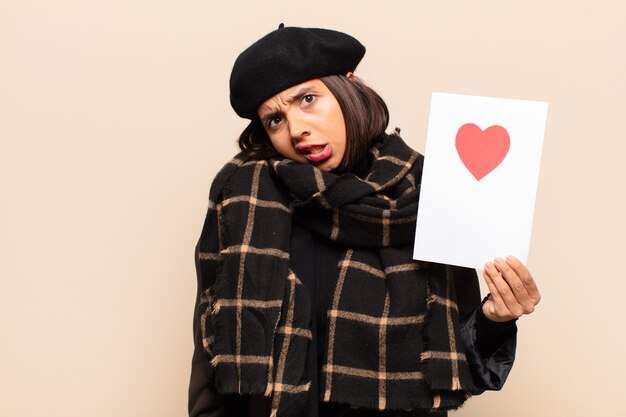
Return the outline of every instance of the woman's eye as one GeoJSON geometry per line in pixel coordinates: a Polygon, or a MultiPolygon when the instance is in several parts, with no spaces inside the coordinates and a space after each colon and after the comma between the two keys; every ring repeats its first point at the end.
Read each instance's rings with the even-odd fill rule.
{"type": "Polygon", "coordinates": [[[271,128],[275,127],[278,123],[282,120],[280,116],[274,116],[269,119],[268,126],[271,128]]]}
{"type": "Polygon", "coordinates": [[[304,104],[308,104],[314,101],[314,96],[310,94],[309,94],[302,96],[302,101],[304,104]]]}

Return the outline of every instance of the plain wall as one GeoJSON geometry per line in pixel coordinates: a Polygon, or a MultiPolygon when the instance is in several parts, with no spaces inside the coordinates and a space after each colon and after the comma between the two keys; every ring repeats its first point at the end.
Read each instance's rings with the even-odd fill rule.
{"type": "Polygon", "coordinates": [[[140,0],[88,1],[0,0],[0,416],[105,417],[184,416],[192,346],[191,322],[195,290],[193,251],[206,212],[208,188],[217,170],[236,152],[235,139],[246,123],[234,114],[228,101],[228,78],[236,54],[279,24],[335,28],[352,34],[369,48],[357,73],[386,99],[392,115],[391,127],[401,126],[404,139],[420,152],[424,149],[430,94],[435,91],[549,101],[549,108],[529,262],[544,297],[534,315],[520,319],[518,360],[503,391],[474,398],[454,416],[624,416],[624,347],[626,340],[624,278],[626,186],[624,121],[626,117],[626,14],[622,1],[432,1],[232,2],[140,0]]]}

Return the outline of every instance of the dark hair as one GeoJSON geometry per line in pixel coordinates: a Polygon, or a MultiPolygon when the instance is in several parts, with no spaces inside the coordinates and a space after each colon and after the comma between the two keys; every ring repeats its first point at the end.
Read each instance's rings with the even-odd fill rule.
{"type": "MultiPolygon", "coordinates": [[[[384,132],[388,125],[389,117],[388,109],[382,98],[372,89],[355,76],[349,78],[343,75],[331,75],[320,79],[336,98],[343,115],[346,131],[346,151],[337,171],[342,172],[350,171],[358,162],[365,158],[372,142],[384,132]]],[[[239,146],[244,153],[257,159],[266,159],[278,155],[271,142],[258,116],[256,114],[241,134],[238,141],[239,146]]]]}

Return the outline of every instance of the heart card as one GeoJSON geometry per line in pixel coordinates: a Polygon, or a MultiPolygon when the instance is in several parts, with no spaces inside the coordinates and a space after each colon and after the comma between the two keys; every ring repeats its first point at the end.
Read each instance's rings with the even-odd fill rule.
{"type": "Polygon", "coordinates": [[[543,102],[438,93],[433,93],[432,97],[418,212],[414,252],[414,259],[481,269],[485,263],[499,256],[514,255],[525,263],[528,255],[534,207],[548,104],[543,102]]]}

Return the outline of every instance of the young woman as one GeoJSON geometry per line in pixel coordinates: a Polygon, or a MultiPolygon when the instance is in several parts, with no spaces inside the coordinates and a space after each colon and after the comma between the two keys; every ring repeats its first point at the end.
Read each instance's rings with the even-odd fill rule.
{"type": "Polygon", "coordinates": [[[461,405],[470,395],[501,387],[511,368],[515,355],[516,318],[533,311],[541,296],[528,269],[513,256],[485,264],[484,278],[491,293],[481,304],[475,270],[412,260],[412,250],[423,157],[406,145],[397,134],[386,134],[389,112],[381,97],[352,74],[366,50],[354,37],[335,31],[281,26],[245,50],[236,61],[231,74],[231,103],[237,114],[252,121],[238,139],[242,151],[219,172],[211,188],[208,213],[196,251],[198,294],[194,319],[195,348],[189,394],[189,416],[442,416],[461,405]]]}

